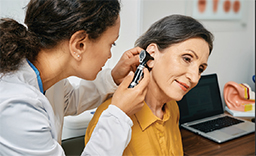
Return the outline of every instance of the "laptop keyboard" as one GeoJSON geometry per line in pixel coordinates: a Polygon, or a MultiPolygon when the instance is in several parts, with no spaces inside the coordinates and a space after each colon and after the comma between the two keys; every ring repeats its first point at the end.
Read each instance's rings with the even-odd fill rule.
{"type": "Polygon", "coordinates": [[[189,126],[194,128],[196,129],[206,133],[208,132],[212,132],[212,131],[227,127],[233,125],[243,122],[245,121],[240,120],[227,116],[223,117],[222,117],[212,120],[197,124],[189,126]]]}

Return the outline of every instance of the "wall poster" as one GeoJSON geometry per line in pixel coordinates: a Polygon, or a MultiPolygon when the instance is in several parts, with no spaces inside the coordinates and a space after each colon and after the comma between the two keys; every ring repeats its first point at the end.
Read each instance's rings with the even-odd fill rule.
{"type": "Polygon", "coordinates": [[[193,9],[192,13],[193,17],[197,19],[212,20],[240,20],[242,17],[242,12],[244,8],[244,1],[246,0],[193,0],[193,9]]]}

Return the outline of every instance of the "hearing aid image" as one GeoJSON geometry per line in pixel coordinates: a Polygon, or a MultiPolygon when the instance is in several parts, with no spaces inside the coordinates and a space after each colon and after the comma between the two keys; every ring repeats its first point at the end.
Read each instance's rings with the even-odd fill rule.
{"type": "Polygon", "coordinates": [[[134,88],[139,82],[142,78],[144,74],[143,71],[144,67],[148,66],[147,65],[147,62],[150,60],[154,60],[154,59],[146,50],[142,50],[139,55],[140,60],[139,61],[140,63],[135,72],[135,74],[131,83],[128,87],[129,88],[134,88]]]}

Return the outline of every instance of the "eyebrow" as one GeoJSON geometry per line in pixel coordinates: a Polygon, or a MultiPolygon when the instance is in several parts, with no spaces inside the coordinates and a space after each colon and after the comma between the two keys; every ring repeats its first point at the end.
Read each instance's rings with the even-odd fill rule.
{"type": "MultiPolygon", "coordinates": [[[[189,51],[192,52],[195,56],[197,60],[199,58],[197,54],[192,50],[190,49],[186,49],[186,51],[189,51]]],[[[206,63],[201,64],[207,66],[209,65],[206,63]]]]}

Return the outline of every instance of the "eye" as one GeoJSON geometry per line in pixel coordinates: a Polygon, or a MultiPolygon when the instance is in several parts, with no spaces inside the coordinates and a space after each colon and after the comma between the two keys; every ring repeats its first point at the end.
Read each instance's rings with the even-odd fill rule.
{"type": "Polygon", "coordinates": [[[184,55],[183,58],[184,61],[188,63],[190,63],[192,60],[192,56],[188,55],[184,55]]]}
{"type": "Polygon", "coordinates": [[[200,74],[204,72],[205,68],[204,66],[200,66],[199,68],[199,72],[200,74]]]}
{"type": "Polygon", "coordinates": [[[200,67],[199,69],[199,73],[203,73],[204,70],[205,69],[200,67]]]}

